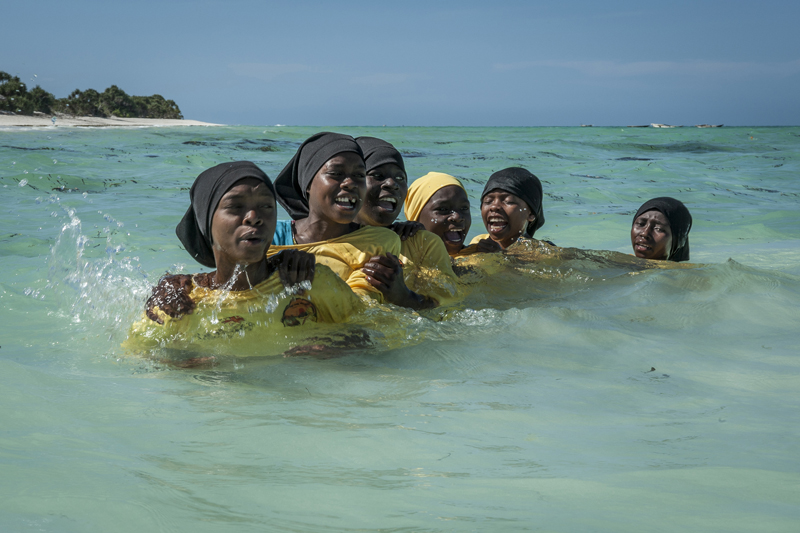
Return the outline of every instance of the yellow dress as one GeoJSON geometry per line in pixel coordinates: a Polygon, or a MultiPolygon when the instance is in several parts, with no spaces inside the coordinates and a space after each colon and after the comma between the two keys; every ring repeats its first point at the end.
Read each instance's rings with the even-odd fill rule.
{"type": "Polygon", "coordinates": [[[361,296],[367,296],[383,304],[383,294],[366,280],[366,275],[360,270],[371,257],[390,253],[399,257],[401,253],[401,242],[398,236],[390,230],[382,227],[365,226],[353,232],[335,239],[311,243],[282,246],[270,246],[267,252],[267,258],[287,249],[298,249],[315,255],[317,264],[324,265],[328,267],[349,285],[353,292],[361,296]]]}
{"type": "Polygon", "coordinates": [[[313,342],[311,338],[343,331],[342,323],[365,308],[364,302],[337,276],[329,268],[317,267],[311,288],[300,295],[291,295],[283,286],[277,272],[250,290],[230,291],[211,289],[194,284],[190,297],[196,304],[194,312],[175,320],[156,307],[155,311],[165,323],[159,324],[144,316],[133,325],[123,346],[135,352],[159,348],[217,355],[232,355],[236,357],[278,355],[296,346],[313,342]]]}
{"type": "Polygon", "coordinates": [[[403,263],[404,279],[407,287],[413,291],[436,300],[440,306],[449,305],[459,298],[458,280],[452,268],[452,261],[441,239],[433,233],[421,229],[413,236],[402,242],[402,254],[400,258],[403,263]]]}

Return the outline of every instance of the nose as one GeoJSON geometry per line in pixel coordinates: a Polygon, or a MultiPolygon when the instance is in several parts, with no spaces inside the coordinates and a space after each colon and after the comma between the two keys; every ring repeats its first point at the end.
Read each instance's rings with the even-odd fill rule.
{"type": "Polygon", "coordinates": [[[355,180],[351,175],[347,175],[340,183],[340,188],[345,190],[352,191],[358,189],[358,184],[355,180]]]}
{"type": "Polygon", "coordinates": [[[381,188],[389,190],[395,191],[399,190],[399,184],[392,178],[388,178],[383,181],[381,188]]]}
{"type": "Polygon", "coordinates": [[[447,219],[450,221],[454,222],[458,222],[462,221],[464,217],[463,216],[459,211],[454,209],[448,214],[447,219]]]}
{"type": "Polygon", "coordinates": [[[243,221],[245,225],[257,226],[263,224],[263,220],[256,209],[249,209],[245,214],[243,221]]]}

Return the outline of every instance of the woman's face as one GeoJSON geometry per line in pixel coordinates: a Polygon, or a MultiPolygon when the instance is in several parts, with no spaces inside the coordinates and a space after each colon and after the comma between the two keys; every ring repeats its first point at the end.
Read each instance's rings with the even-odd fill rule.
{"type": "Polygon", "coordinates": [[[308,196],[310,216],[322,218],[340,224],[348,224],[354,221],[361,207],[366,188],[366,175],[364,162],[360,155],[352,152],[344,152],[334,156],[325,163],[314,176],[307,192],[308,196]]]}
{"type": "Polygon", "coordinates": [[[501,189],[493,189],[482,198],[481,205],[481,213],[484,224],[492,240],[498,242],[504,249],[515,242],[523,234],[528,223],[534,221],[536,217],[526,202],[515,195],[501,189]]]}
{"type": "Polygon", "coordinates": [[[658,210],[650,210],[642,214],[634,220],[631,232],[631,240],[635,257],[655,260],[667,260],[672,244],[672,234],[668,218],[658,210]]]}
{"type": "Polygon", "coordinates": [[[245,178],[235,183],[222,197],[213,215],[211,228],[212,248],[218,268],[239,264],[247,265],[263,260],[275,230],[277,214],[274,195],[262,181],[255,178],[245,178]]]}
{"type": "Polygon", "coordinates": [[[406,174],[396,163],[386,163],[367,172],[366,177],[366,191],[363,204],[357,218],[362,225],[379,226],[387,226],[393,223],[400,213],[408,190],[408,184],[406,174]]]}
{"type": "Polygon", "coordinates": [[[462,248],[471,224],[470,204],[466,192],[458,186],[452,185],[441,188],[433,195],[420,212],[419,221],[429,231],[439,236],[443,241],[450,255],[458,253],[462,248]]]}

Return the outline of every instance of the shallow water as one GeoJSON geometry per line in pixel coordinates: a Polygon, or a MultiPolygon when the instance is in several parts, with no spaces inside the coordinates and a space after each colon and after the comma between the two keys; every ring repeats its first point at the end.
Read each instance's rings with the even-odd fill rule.
{"type": "MultiPolygon", "coordinates": [[[[799,128],[643,129],[605,128],[330,128],[342,132],[386,138],[403,151],[412,178],[436,169],[462,177],[476,200],[489,173],[513,164],[527,167],[544,181],[546,223],[540,235],[562,246],[629,253],[629,223],[637,207],[649,197],[668,195],[683,199],[695,217],[690,241],[695,268],[637,270],[610,254],[523,263],[474,293],[468,305],[438,322],[406,315],[396,321],[406,346],[357,351],[336,359],[227,360],[212,369],[175,370],[123,352],[120,345],[152,285],[164,271],[199,271],[175,239],[174,228],[188,204],[188,188],[199,171],[228,159],[253,159],[273,178],[312,128],[194,128],[9,130],[0,132],[0,263],[6,275],[0,284],[0,468],[0,525],[4,531],[351,531],[355,530],[730,531],[794,531],[800,517],[800,395],[800,231],[799,128]]],[[[471,235],[483,233],[477,208],[471,235]]]]}

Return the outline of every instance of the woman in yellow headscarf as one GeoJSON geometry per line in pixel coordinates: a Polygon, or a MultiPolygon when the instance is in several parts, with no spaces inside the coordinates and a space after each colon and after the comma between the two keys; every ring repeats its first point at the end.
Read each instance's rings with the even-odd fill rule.
{"type": "Polygon", "coordinates": [[[464,243],[471,224],[470,202],[463,184],[453,176],[438,172],[430,172],[413,182],[409,188],[405,203],[405,213],[407,220],[420,222],[426,230],[440,237],[451,257],[456,257],[473,253],[497,251],[495,247],[488,247],[481,243],[465,248],[464,243]]]}

